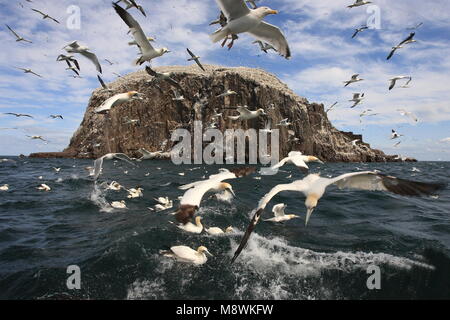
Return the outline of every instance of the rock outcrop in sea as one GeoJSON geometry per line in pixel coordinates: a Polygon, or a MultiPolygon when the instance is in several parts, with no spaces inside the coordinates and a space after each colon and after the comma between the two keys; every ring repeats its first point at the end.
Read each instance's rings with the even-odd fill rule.
{"type": "Polygon", "coordinates": [[[210,125],[215,112],[222,113],[223,117],[217,120],[217,127],[222,131],[229,129],[264,129],[265,122],[269,117],[273,127],[287,117],[293,124],[288,128],[280,128],[280,157],[286,156],[289,151],[297,150],[309,155],[314,155],[325,161],[332,162],[370,162],[401,161],[378,150],[372,149],[369,144],[363,142],[363,137],[349,132],[341,132],[334,127],[329,120],[322,104],[312,103],[297,95],[275,76],[263,70],[243,67],[233,68],[206,65],[206,73],[194,66],[170,66],[154,68],[159,72],[172,72],[172,78],[180,84],[180,89],[163,80],[158,80],[143,71],[135,72],[119,78],[108,85],[112,92],[98,88],[92,94],[81,125],[74,134],[69,145],[63,152],[31,154],[31,157],[97,158],[107,153],[124,153],[130,156],[140,157],[139,149],[144,148],[149,151],[170,151],[173,146],[170,138],[173,130],[180,128],[193,130],[194,120],[202,121],[204,129],[210,125]],[[108,114],[97,114],[93,111],[108,98],[116,94],[129,91],[137,91],[145,95],[145,99],[133,101],[111,109],[108,114]],[[267,114],[267,118],[262,117],[258,119],[246,121],[230,121],[227,116],[239,114],[232,107],[248,105],[251,111],[262,107],[267,114]],[[234,91],[238,94],[221,98],[216,97],[229,89],[234,91]],[[181,101],[174,100],[174,90],[185,98],[181,101]],[[352,145],[351,140],[360,139],[357,148],[352,145]]]}

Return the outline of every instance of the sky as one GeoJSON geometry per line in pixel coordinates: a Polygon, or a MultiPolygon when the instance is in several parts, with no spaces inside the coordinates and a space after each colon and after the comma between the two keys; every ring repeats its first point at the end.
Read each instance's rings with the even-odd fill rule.
{"type": "MultiPolygon", "coordinates": [[[[155,47],[168,47],[172,52],[154,60],[152,66],[177,65],[188,65],[186,47],[202,57],[202,63],[234,67],[243,66],[263,69],[275,75],[299,95],[313,102],[322,103],[327,107],[338,101],[337,105],[328,115],[334,126],[340,130],[363,134],[364,142],[387,153],[433,161],[450,161],[450,2],[446,0],[374,0],[372,4],[355,8],[347,8],[354,0],[261,0],[256,4],[278,10],[280,14],[268,16],[265,20],[281,28],[289,43],[293,57],[288,61],[274,52],[267,54],[261,52],[250,36],[242,35],[230,51],[210,42],[209,35],[218,28],[208,24],[220,14],[215,0],[137,0],[147,12],[147,18],[135,9],[128,10],[140,24],[147,35],[156,38],[155,47]],[[407,37],[420,22],[424,24],[415,30],[417,43],[413,43],[398,51],[390,61],[385,60],[391,48],[407,37]],[[403,82],[389,92],[389,79],[401,75],[412,76],[411,88],[400,88],[403,82]],[[355,92],[366,93],[362,104],[352,109],[349,101],[355,92]],[[345,88],[343,82],[357,73],[365,80],[345,88]],[[398,147],[390,138],[392,128],[404,135],[398,147]],[[368,108],[379,115],[364,118],[361,124],[359,114],[368,108]],[[396,110],[405,109],[418,117],[418,124],[396,110]],[[351,38],[356,28],[368,24],[371,28],[351,38]]],[[[138,53],[137,48],[127,44],[131,39],[126,25],[114,11],[109,0],[34,0],[30,3],[24,0],[0,0],[2,9],[0,13],[0,41],[3,45],[0,56],[0,155],[14,155],[48,151],[62,151],[80,124],[92,93],[99,85],[95,68],[87,59],[79,57],[82,78],[72,78],[72,70],[66,70],[65,62],[56,62],[56,57],[63,52],[62,47],[75,39],[88,47],[99,57],[103,70],[102,78],[107,82],[115,81],[117,74],[123,75],[143,69],[132,64],[138,53]],[[33,43],[17,42],[5,24],[33,43]],[[58,20],[60,25],[42,17],[31,8],[43,11],[58,20]],[[3,114],[7,112],[32,114],[34,118],[18,118],[3,114]],[[44,78],[24,73],[14,67],[30,68],[44,78]],[[26,135],[42,135],[49,143],[31,139],[26,135]],[[62,114],[64,119],[50,119],[50,114],[62,114]],[[110,65],[104,58],[115,63],[110,65]]]]}

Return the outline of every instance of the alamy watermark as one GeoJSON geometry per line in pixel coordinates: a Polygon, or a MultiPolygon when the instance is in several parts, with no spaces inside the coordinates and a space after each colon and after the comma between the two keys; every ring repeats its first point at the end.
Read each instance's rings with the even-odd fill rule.
{"type": "Polygon", "coordinates": [[[67,9],[66,12],[69,16],[66,21],[66,27],[70,30],[80,30],[81,28],[81,10],[79,6],[74,5],[70,5],[67,9]]]}
{"type": "Polygon", "coordinates": [[[381,288],[381,268],[375,265],[371,265],[366,269],[367,274],[370,274],[366,282],[366,285],[369,290],[380,290],[381,288]]]}
{"type": "Polygon", "coordinates": [[[367,20],[366,25],[369,29],[377,29],[377,30],[381,29],[381,10],[379,6],[375,5],[371,5],[367,7],[366,11],[369,16],[367,20]]]}
{"type": "Polygon", "coordinates": [[[71,275],[67,278],[66,285],[69,290],[75,290],[73,289],[80,290],[81,288],[81,270],[79,266],[75,265],[71,265],[67,267],[66,273],[71,275]]]}

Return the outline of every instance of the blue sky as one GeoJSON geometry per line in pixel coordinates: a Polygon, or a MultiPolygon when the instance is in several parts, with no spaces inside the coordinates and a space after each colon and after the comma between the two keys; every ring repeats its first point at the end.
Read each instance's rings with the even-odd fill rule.
{"type": "MultiPolygon", "coordinates": [[[[211,43],[207,36],[216,29],[207,25],[218,16],[218,6],[214,0],[174,0],[156,1],[139,0],[148,13],[146,18],[133,8],[129,11],[141,24],[147,35],[156,37],[156,46],[166,46],[173,52],[153,61],[153,65],[187,65],[186,46],[202,57],[203,63],[261,68],[276,75],[297,93],[312,102],[324,103],[326,107],[338,100],[337,108],[329,113],[329,118],[338,129],[363,134],[365,142],[390,154],[415,157],[421,160],[450,160],[450,76],[450,2],[446,0],[427,1],[409,0],[374,0],[373,7],[366,6],[350,9],[346,8],[353,0],[260,0],[258,5],[265,5],[280,11],[279,15],[270,16],[265,20],[280,27],[286,35],[294,57],[288,61],[274,53],[262,54],[249,36],[242,36],[229,51],[211,43]],[[421,22],[423,26],[416,30],[417,43],[400,50],[390,61],[385,61],[390,48],[405,38],[412,27],[421,22]],[[409,75],[413,77],[411,88],[388,90],[388,79],[399,75],[409,75]],[[380,29],[365,30],[355,39],[351,39],[354,29],[366,23],[377,10],[379,14],[380,29]],[[351,110],[349,100],[354,92],[365,92],[365,103],[351,110]],[[343,89],[343,82],[356,72],[366,80],[343,89]],[[405,136],[397,148],[389,138],[392,128],[405,136]],[[420,122],[416,125],[407,117],[402,116],[396,109],[405,109],[416,114],[420,122]],[[359,113],[368,108],[381,115],[364,119],[362,126],[359,121],[359,113]]],[[[34,152],[63,150],[80,123],[92,92],[99,86],[93,64],[81,57],[77,60],[81,63],[82,79],[73,79],[63,63],[55,61],[63,46],[73,40],[78,40],[98,55],[102,63],[104,80],[109,83],[117,77],[112,73],[125,74],[140,69],[131,64],[138,51],[128,45],[127,27],[112,9],[111,1],[71,0],[1,1],[2,3],[0,40],[3,45],[0,58],[0,128],[16,127],[20,130],[0,130],[0,155],[28,154],[34,152]],[[70,16],[67,10],[72,4],[80,8],[81,24],[79,30],[66,27],[70,16]],[[3,24],[8,24],[21,35],[33,41],[33,44],[18,43],[3,24]],[[59,20],[61,25],[42,18],[30,8],[40,9],[59,20]],[[35,119],[17,118],[4,115],[4,112],[32,113],[35,119]],[[44,80],[24,73],[13,67],[27,67],[44,76],[44,80]],[[26,134],[43,136],[49,140],[49,144],[27,138],[26,134]],[[64,120],[51,120],[49,114],[63,114],[64,120]],[[104,57],[116,63],[111,66],[105,61],[104,57]]]]}

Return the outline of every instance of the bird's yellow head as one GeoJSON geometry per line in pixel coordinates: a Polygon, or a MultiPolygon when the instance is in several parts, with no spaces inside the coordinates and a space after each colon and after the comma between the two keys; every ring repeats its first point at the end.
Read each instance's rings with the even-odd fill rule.
{"type": "Polygon", "coordinates": [[[230,226],[225,229],[225,233],[230,233],[234,232],[234,231],[233,227],[230,226]]]}
{"type": "Polygon", "coordinates": [[[140,93],[136,91],[131,91],[127,92],[127,93],[129,97],[129,98],[139,100],[143,100],[143,94],[140,93]]]}
{"type": "Polygon", "coordinates": [[[226,190],[230,192],[234,196],[236,196],[231,185],[228,183],[221,183],[219,189],[224,191],[226,190]]]}
{"type": "Polygon", "coordinates": [[[319,197],[316,195],[312,194],[307,197],[305,201],[305,205],[307,209],[306,219],[305,222],[305,226],[307,225],[309,220],[312,213],[316,207],[318,203],[319,197]]]}
{"type": "Polygon", "coordinates": [[[197,252],[201,254],[206,253],[210,255],[211,256],[213,256],[208,250],[205,246],[200,246],[199,248],[198,246],[197,252]]]}
{"type": "Polygon", "coordinates": [[[195,219],[196,224],[199,225],[201,224],[202,217],[201,216],[197,216],[195,219]]]}
{"type": "Polygon", "coordinates": [[[314,156],[308,156],[308,162],[316,162],[324,164],[323,163],[319,158],[318,158],[314,156]]]}
{"type": "Polygon", "coordinates": [[[271,14],[278,14],[278,11],[276,10],[274,10],[268,7],[261,7],[254,9],[254,13],[255,12],[263,17],[264,17],[271,14]]]}

